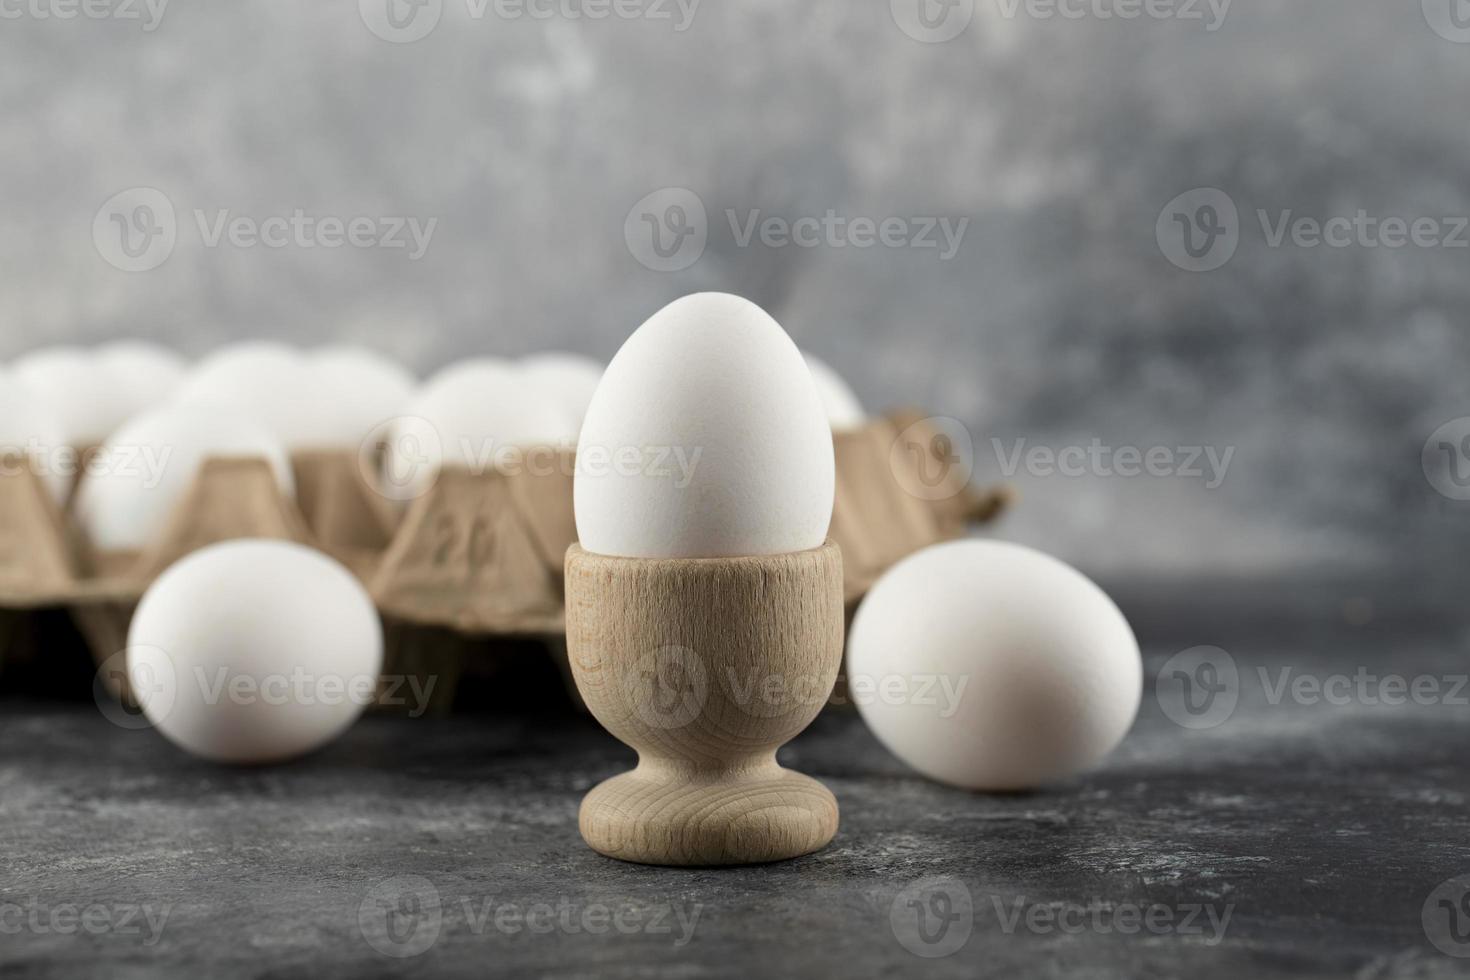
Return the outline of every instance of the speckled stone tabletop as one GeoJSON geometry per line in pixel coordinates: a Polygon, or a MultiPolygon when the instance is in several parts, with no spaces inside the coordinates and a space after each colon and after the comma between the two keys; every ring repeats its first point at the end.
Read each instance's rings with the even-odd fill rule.
{"type": "Polygon", "coordinates": [[[703,977],[740,976],[1433,977],[1470,973],[1470,843],[1470,727],[1463,628],[1415,618],[1386,622],[1351,604],[1344,617],[1240,621],[1228,616],[1187,631],[1212,639],[1218,707],[1183,709],[1167,688],[1187,641],[1146,622],[1146,694],[1134,732],[1100,770],[1032,794],[979,796],[933,784],[905,769],[847,711],[831,710],[783,753],[785,761],[827,781],[842,804],[841,833],[824,852],[778,865],[736,869],[657,869],[605,860],[581,844],[575,821],[580,794],[629,763],[632,755],[571,708],[517,716],[500,709],[422,720],[369,717],[331,748],[289,767],[227,770],[187,758],[150,731],[123,731],[87,702],[0,700],[0,973],[79,977],[375,976],[400,974],[703,977]],[[1436,687],[1432,697],[1398,697],[1394,676],[1436,687]]]}

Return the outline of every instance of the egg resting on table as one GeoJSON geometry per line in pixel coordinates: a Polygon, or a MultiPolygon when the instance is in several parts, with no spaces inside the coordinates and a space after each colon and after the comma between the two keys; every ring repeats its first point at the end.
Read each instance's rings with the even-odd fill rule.
{"type": "Polygon", "coordinates": [[[1062,561],[1021,545],[982,540],[965,540],[932,546],[901,561],[880,578],[860,605],[849,634],[847,676],[852,697],[873,733],[900,759],[931,778],[965,788],[991,790],[1028,789],[1059,780],[1095,765],[1117,746],[1132,725],[1141,699],[1142,665],[1136,638],[1121,611],[1097,585],[1062,561]]]}
{"type": "Polygon", "coordinates": [[[373,698],[382,664],[382,635],[379,617],[365,589],[347,569],[314,549],[285,541],[236,540],[200,549],[171,566],[147,589],[133,618],[128,636],[127,671],[147,720],[170,741],[194,755],[222,763],[259,764],[284,761],[322,747],[346,731],[373,698]]]}

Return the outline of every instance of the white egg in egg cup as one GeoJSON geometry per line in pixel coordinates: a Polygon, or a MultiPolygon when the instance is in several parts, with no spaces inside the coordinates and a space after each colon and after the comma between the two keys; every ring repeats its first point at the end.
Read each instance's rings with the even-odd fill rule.
{"type": "Polygon", "coordinates": [[[567,638],[571,670],[587,707],[608,731],[640,753],[637,768],[599,784],[583,799],[578,822],[590,847],[609,857],[653,865],[702,866],[762,863],[803,856],[829,844],[838,827],[838,805],[832,793],[818,781],[777,764],[776,749],[808,727],[827,701],[841,665],[844,629],[842,557],[830,540],[816,549],[784,554],[717,558],[626,558],[594,554],[572,545],[566,557],[567,638]]]}

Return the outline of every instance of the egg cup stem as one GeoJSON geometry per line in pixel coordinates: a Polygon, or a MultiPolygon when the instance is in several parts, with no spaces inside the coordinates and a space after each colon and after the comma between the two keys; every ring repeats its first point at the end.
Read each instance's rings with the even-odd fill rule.
{"type": "Polygon", "coordinates": [[[759,863],[796,857],[825,847],[838,829],[836,798],[816,780],[779,766],[774,752],[813,721],[830,695],[841,663],[844,626],[841,555],[830,541],[818,548],[790,554],[731,558],[643,559],[602,556],[571,546],[566,557],[567,638],[571,672],[590,711],[614,735],[639,753],[638,767],[596,786],[582,802],[579,823],[584,839],[594,850],[613,858],[654,865],[726,865],[759,863]]]}

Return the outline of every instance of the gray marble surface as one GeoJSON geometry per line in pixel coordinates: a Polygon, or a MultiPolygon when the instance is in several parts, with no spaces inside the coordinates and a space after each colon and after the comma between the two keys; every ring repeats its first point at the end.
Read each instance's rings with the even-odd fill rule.
{"type": "Polygon", "coordinates": [[[493,975],[572,977],[878,976],[1155,977],[1442,977],[1470,975],[1470,961],[1440,951],[1470,954],[1448,929],[1467,890],[1452,879],[1470,873],[1470,708],[1452,686],[1466,673],[1464,625],[1418,614],[1394,615],[1356,598],[1319,616],[1198,615],[1180,630],[1137,613],[1147,633],[1145,702],[1133,733],[1099,770],[1030,794],[981,796],[921,780],[880,747],[855,716],[831,710],[784,752],[784,761],[826,780],[842,804],[842,830],[830,848],[801,860],[747,869],[657,869],[612,862],[585,849],[574,826],[579,795],[629,763],[631,754],[574,711],[463,711],[441,720],[366,719],[330,749],[291,766],[253,771],[222,769],[187,758],[149,731],[122,732],[89,705],[11,698],[0,704],[0,971],[15,976],[98,977],[493,975]],[[1237,669],[1232,712],[1199,729],[1153,681],[1172,657],[1206,633],[1237,669]],[[1439,683],[1435,703],[1383,704],[1391,675],[1439,683]],[[1362,676],[1341,698],[1293,694],[1297,679],[1362,676]]]}

